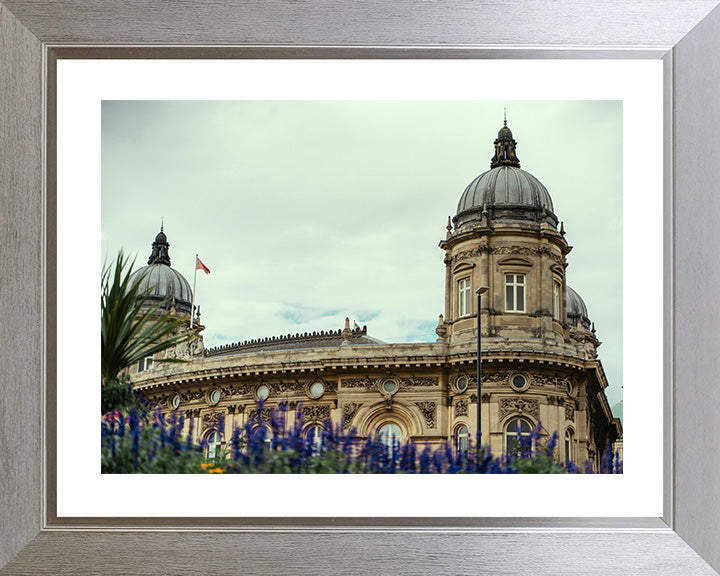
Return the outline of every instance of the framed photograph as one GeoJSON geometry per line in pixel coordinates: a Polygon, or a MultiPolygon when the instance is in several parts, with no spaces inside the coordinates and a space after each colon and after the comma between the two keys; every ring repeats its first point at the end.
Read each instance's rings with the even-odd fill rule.
{"type": "MultiPolygon", "coordinates": [[[[3,293],[4,393],[1,422],[0,573],[157,573],[217,570],[229,573],[506,573],[526,570],[529,561],[538,573],[714,574],[720,563],[714,544],[719,515],[720,464],[713,440],[719,392],[711,386],[718,349],[712,334],[717,304],[709,297],[718,280],[711,249],[717,242],[713,185],[717,178],[720,71],[716,59],[720,14],[714,1],[596,7],[580,1],[572,5],[468,4],[451,8],[408,2],[395,6],[314,3],[302,14],[286,4],[171,6],[154,2],[140,6],[53,5],[8,0],[0,5],[0,34],[3,42],[2,85],[3,293]],[[622,148],[622,248],[605,244],[592,256],[602,277],[586,285],[606,294],[601,258],[622,251],[622,350],[616,350],[624,391],[608,391],[628,404],[623,475],[581,477],[582,484],[553,483],[550,476],[500,483],[466,477],[416,477],[293,478],[257,477],[243,484],[232,477],[99,475],[96,431],[98,391],[93,389],[99,363],[93,351],[94,306],[103,241],[111,249],[124,239],[111,234],[103,203],[111,197],[99,170],[121,172],[129,155],[151,156],[159,143],[144,144],[143,125],[156,131],[159,118],[180,131],[198,132],[190,118],[230,115],[262,115],[273,101],[275,113],[306,137],[305,164],[334,153],[328,147],[312,150],[308,116],[330,141],[322,116],[343,118],[360,151],[369,147],[361,138],[375,115],[374,138],[426,127],[428,159],[461,155],[441,119],[456,115],[473,133],[479,175],[486,160],[515,162],[514,147],[500,159],[498,146],[517,144],[524,168],[539,175],[554,156],[583,172],[588,190],[594,180],[579,157],[598,154],[603,178],[618,172],[618,162],[603,156],[611,146],[587,119],[614,126],[614,143],[622,148]],[[566,134],[536,156],[530,143],[544,144],[541,136],[520,136],[534,122],[539,133],[558,123],[566,134]],[[466,118],[496,114],[497,130],[513,128],[508,141],[466,118]],[[530,24],[544,21],[564,23],[550,31],[530,24]],[[246,106],[217,111],[221,103],[246,106]]],[[[148,222],[169,232],[183,211],[169,205],[174,199],[192,213],[201,211],[169,181],[163,195],[168,211],[149,197],[126,197],[139,213],[136,219],[118,216],[117,231],[148,222]]],[[[525,304],[523,262],[505,261],[505,311],[525,304]]],[[[439,338],[463,335],[461,292],[438,303],[455,325],[428,327],[439,338]]],[[[460,208],[446,231],[443,223],[463,189],[444,190],[450,209],[438,216],[441,245],[452,258],[452,235],[466,224],[460,208]]],[[[249,166],[258,166],[274,152],[288,166],[287,130],[260,155],[244,154],[249,166]]],[[[125,185],[157,187],[159,155],[125,185]]],[[[383,174],[399,193],[407,156],[398,155],[383,174]]],[[[430,400],[419,399],[417,420],[431,428],[430,400]]],[[[292,300],[275,317],[297,319],[302,303],[292,300]]],[[[406,383],[403,375],[387,379],[386,402],[406,383]]],[[[263,147],[250,122],[239,123],[252,146],[263,147]]],[[[223,342],[207,343],[210,352],[222,357],[223,342]]],[[[521,395],[534,384],[526,379],[514,392],[521,395]]],[[[402,195],[397,212],[414,210],[402,195]]],[[[215,316],[231,342],[233,328],[215,316]]],[[[380,319],[380,327],[398,325],[398,318],[380,319]]],[[[389,160],[358,153],[364,162],[389,160]]],[[[349,215],[345,227],[364,228],[349,215]]],[[[401,230],[405,225],[400,214],[391,221],[401,230]]],[[[563,274],[557,296],[566,299],[563,274]]],[[[206,401],[222,406],[222,393],[206,401]]],[[[368,415],[366,427],[382,424],[368,415]]]]}

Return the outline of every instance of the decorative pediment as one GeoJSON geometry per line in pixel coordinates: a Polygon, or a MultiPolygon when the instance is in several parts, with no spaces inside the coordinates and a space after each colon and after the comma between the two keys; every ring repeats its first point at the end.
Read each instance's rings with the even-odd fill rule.
{"type": "Polygon", "coordinates": [[[475,267],[475,264],[471,262],[465,261],[463,261],[456,265],[453,269],[453,274],[456,274],[463,271],[469,270],[475,267]]]}
{"type": "Polygon", "coordinates": [[[534,264],[528,259],[517,256],[509,256],[498,261],[498,264],[502,266],[519,266],[530,267],[534,264]]]}

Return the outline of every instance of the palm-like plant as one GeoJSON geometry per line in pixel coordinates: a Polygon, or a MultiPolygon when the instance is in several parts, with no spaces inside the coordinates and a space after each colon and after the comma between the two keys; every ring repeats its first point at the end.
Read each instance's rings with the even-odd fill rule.
{"type": "MultiPolygon", "coordinates": [[[[101,373],[103,385],[116,380],[121,371],[142,359],[192,338],[194,332],[173,333],[177,328],[183,324],[184,320],[160,309],[163,303],[150,306],[142,299],[145,294],[139,292],[142,277],[131,280],[133,262],[129,263],[121,251],[116,258],[114,269],[105,266],[102,273],[101,318],[101,373]]],[[[185,362],[180,359],[160,359],[161,362],[185,362]]]]}

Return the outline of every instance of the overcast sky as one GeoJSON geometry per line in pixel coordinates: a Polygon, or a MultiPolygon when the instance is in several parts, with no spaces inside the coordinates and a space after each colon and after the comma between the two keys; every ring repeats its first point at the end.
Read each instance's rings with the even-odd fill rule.
{"type": "Polygon", "coordinates": [[[212,274],[197,273],[196,303],[200,305],[206,346],[307,331],[341,329],[346,316],[368,327],[368,334],[385,342],[434,342],[438,314],[443,313],[445,268],[438,242],[444,238],[448,215],[454,215],[462,192],[472,179],[489,168],[505,105],[522,168],[536,176],[550,191],[557,217],[565,223],[566,239],[574,248],[568,256],[567,281],[583,298],[603,344],[598,351],[610,383],[607,393],[611,406],[622,398],[622,102],[604,101],[104,101],[102,108],[102,255],[112,261],[120,249],[137,258],[136,267],[145,265],[163,218],[173,266],[192,284],[196,252],[212,274]]]}

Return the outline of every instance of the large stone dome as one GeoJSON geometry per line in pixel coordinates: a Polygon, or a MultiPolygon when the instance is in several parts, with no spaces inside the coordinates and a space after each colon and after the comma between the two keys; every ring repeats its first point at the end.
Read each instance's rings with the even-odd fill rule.
{"type": "Polygon", "coordinates": [[[505,125],[499,132],[495,144],[495,154],[491,161],[491,169],[479,175],[467,186],[459,201],[454,221],[456,229],[475,221],[491,221],[508,220],[538,222],[544,221],[555,228],[559,222],[554,213],[553,203],[548,190],[535,176],[520,168],[520,163],[516,153],[516,143],[509,128],[505,125]]]}
{"type": "Polygon", "coordinates": [[[150,304],[161,304],[165,308],[169,309],[173,307],[180,313],[190,314],[192,305],[192,290],[184,276],[170,266],[169,247],[166,236],[162,229],[153,242],[153,251],[148,261],[148,265],[137,270],[130,276],[132,281],[140,279],[138,294],[143,294],[150,304]]]}

